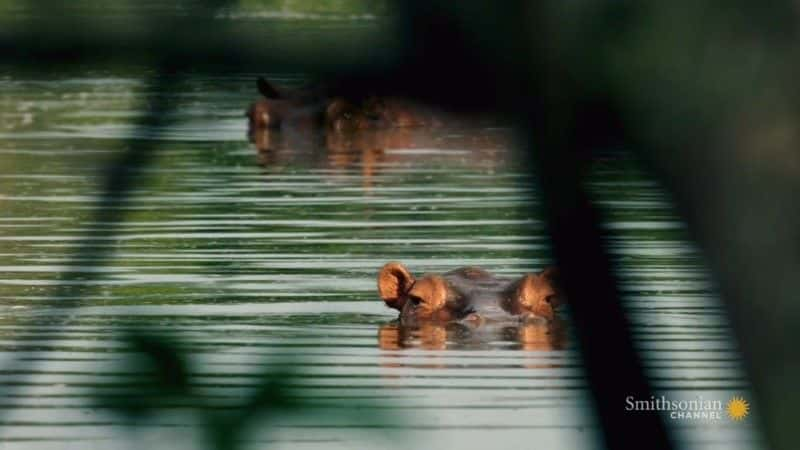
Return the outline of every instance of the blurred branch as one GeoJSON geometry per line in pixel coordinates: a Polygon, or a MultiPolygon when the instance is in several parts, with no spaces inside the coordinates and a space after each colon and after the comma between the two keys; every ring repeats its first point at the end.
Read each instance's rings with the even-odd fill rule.
{"type": "Polygon", "coordinates": [[[161,17],[131,20],[131,24],[106,24],[88,17],[70,17],[57,20],[32,20],[13,27],[0,28],[0,62],[34,68],[41,67],[44,62],[49,66],[82,63],[95,63],[156,64],[160,61],[170,62],[174,67],[189,66],[195,71],[228,72],[236,69],[260,67],[270,72],[283,71],[297,71],[317,73],[351,70],[373,71],[396,59],[400,45],[394,33],[388,33],[380,27],[392,27],[392,23],[386,21],[362,28],[350,34],[323,32],[319,38],[311,41],[305,33],[290,32],[270,22],[236,22],[204,16],[191,15],[183,17],[165,18],[161,17]]]}
{"type": "MultiPolygon", "coordinates": [[[[105,264],[114,248],[101,244],[118,232],[133,188],[139,183],[143,171],[153,160],[159,144],[158,136],[174,119],[171,100],[185,70],[226,71],[237,65],[264,64],[285,67],[291,63],[299,66],[303,60],[323,60],[290,46],[279,51],[269,46],[259,51],[259,45],[241,45],[264,37],[258,36],[224,34],[213,13],[228,1],[215,0],[204,3],[187,15],[154,17],[142,28],[108,28],[78,17],[47,20],[52,26],[40,28],[27,24],[24,31],[0,31],[0,61],[38,69],[44,65],[107,62],[139,62],[156,67],[146,89],[151,94],[141,102],[146,114],[140,114],[133,137],[127,143],[126,150],[107,168],[100,195],[94,208],[92,222],[104,225],[95,227],[77,243],[72,261],[92,260],[97,265],[105,264]],[[212,27],[220,33],[207,33],[212,27]]],[[[128,363],[133,366],[129,373],[144,374],[132,383],[138,389],[135,393],[128,391],[105,397],[98,395],[98,405],[138,419],[158,411],[167,402],[177,400],[193,404],[203,421],[210,448],[222,450],[238,448],[243,435],[255,421],[300,408],[303,404],[288,395],[288,388],[293,378],[292,372],[270,371],[262,376],[255,392],[234,410],[219,412],[193,393],[187,357],[179,349],[178,342],[167,336],[154,336],[142,331],[125,338],[139,358],[128,363]]],[[[60,274],[62,282],[52,296],[60,305],[77,307],[88,294],[88,285],[69,281],[87,281],[87,272],[70,269],[79,264],[68,264],[69,269],[60,274]]],[[[29,372],[37,359],[28,357],[14,362],[12,370],[29,372]]],[[[0,387],[0,397],[14,394],[18,386],[0,387]]],[[[339,411],[361,418],[357,405],[339,411]]],[[[59,333],[48,333],[47,340],[59,340],[59,333]]],[[[310,64],[318,69],[326,64],[310,64]]],[[[282,41],[274,41],[273,45],[280,46],[282,41]]],[[[91,271],[89,278],[97,276],[91,271]]]]}

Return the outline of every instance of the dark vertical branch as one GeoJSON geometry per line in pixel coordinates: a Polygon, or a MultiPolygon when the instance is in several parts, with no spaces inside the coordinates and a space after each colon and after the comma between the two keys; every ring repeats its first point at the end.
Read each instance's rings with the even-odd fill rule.
{"type": "MultiPolygon", "coordinates": [[[[101,196],[97,199],[91,224],[104,224],[100,226],[90,226],[90,231],[76,244],[76,250],[67,266],[67,270],[60,274],[60,283],[52,295],[53,302],[65,307],[77,307],[87,295],[88,284],[81,283],[87,276],[86,272],[78,270],[83,261],[93,261],[96,266],[103,266],[112,254],[112,249],[107,238],[116,234],[124,216],[125,209],[130,199],[130,190],[138,182],[144,168],[150,163],[156,151],[157,139],[163,128],[168,125],[171,107],[169,99],[179,77],[167,67],[163,65],[148,83],[146,89],[151,93],[142,101],[147,111],[138,122],[125,149],[106,171],[101,196]]],[[[12,370],[26,372],[32,370],[37,359],[26,353],[24,360],[14,361],[12,370]]],[[[0,397],[13,395],[16,386],[8,385],[0,388],[0,397]]],[[[61,337],[58,333],[48,334],[46,340],[57,341],[61,337]]],[[[32,331],[37,332],[37,324],[30,324],[32,331]]],[[[52,329],[55,324],[48,323],[48,330],[52,329]]],[[[96,277],[98,272],[91,272],[89,276],[96,277]]]]}
{"type": "Polygon", "coordinates": [[[545,175],[540,177],[554,253],[569,299],[589,385],[608,449],[670,449],[666,430],[656,411],[625,411],[625,399],[629,396],[639,399],[650,399],[651,391],[632,343],[629,324],[619,301],[619,295],[599,229],[600,215],[589,203],[575,169],[552,146],[557,143],[544,138],[538,141],[538,170],[545,175]]]}
{"type": "Polygon", "coordinates": [[[571,84],[569,75],[560,71],[556,59],[545,56],[546,63],[537,77],[538,92],[529,96],[535,106],[528,115],[532,122],[528,139],[533,151],[555,257],[570,304],[589,386],[608,449],[671,449],[666,428],[657,411],[625,411],[625,399],[629,396],[638,399],[650,399],[651,390],[638,355],[633,346],[629,323],[620,302],[620,297],[601,229],[601,215],[591,203],[585,188],[584,165],[591,150],[615,138],[618,132],[609,119],[614,114],[600,102],[587,101],[587,95],[576,82],[571,84]]]}
{"type": "MultiPolygon", "coordinates": [[[[137,122],[124,150],[106,171],[100,195],[94,208],[91,224],[102,224],[102,226],[89,226],[90,231],[77,243],[75,251],[65,271],[60,274],[60,283],[52,296],[53,302],[65,307],[77,307],[87,294],[89,284],[84,283],[87,274],[77,269],[85,261],[93,261],[97,267],[106,264],[113,251],[108,238],[117,234],[130,198],[130,191],[140,180],[144,168],[148,166],[156,153],[159,134],[170,124],[173,106],[170,101],[180,79],[178,69],[186,66],[190,61],[170,60],[170,48],[154,49],[156,69],[154,75],[146,84],[147,95],[142,99],[142,109],[146,111],[137,122]]],[[[202,24],[208,25],[216,9],[228,4],[231,0],[195,0],[189,5],[193,10],[192,17],[202,24]]],[[[33,370],[36,358],[28,354],[23,360],[12,361],[12,370],[25,372],[33,370]]],[[[180,19],[166,15],[152,18],[155,26],[169,27],[170,22],[176,22],[180,19]]],[[[0,397],[13,395],[14,385],[0,388],[0,397]]],[[[56,341],[62,337],[57,333],[47,334],[47,340],[56,341]]],[[[97,272],[91,272],[88,277],[98,277],[97,272]]],[[[35,324],[30,326],[34,332],[38,331],[35,324]]],[[[92,56],[81,53],[80,57],[92,56]]],[[[48,329],[54,326],[50,323],[48,329]]]]}
{"type": "MultiPolygon", "coordinates": [[[[584,184],[592,151],[623,143],[626,135],[619,122],[613,98],[598,81],[597,53],[609,29],[601,26],[595,34],[581,30],[564,30],[558,2],[535,2],[528,14],[531,44],[526,53],[531,55],[525,84],[516,108],[524,120],[520,127],[527,143],[543,198],[544,210],[555,258],[570,305],[576,334],[596,415],[601,425],[606,448],[615,450],[628,449],[671,449],[671,445],[666,427],[657,411],[625,411],[625,398],[650,399],[651,389],[632,340],[629,323],[621,304],[616,280],[601,229],[602,216],[590,200],[584,184]]],[[[583,4],[581,17],[590,17],[590,24],[606,16],[592,9],[603,3],[583,4]]]]}

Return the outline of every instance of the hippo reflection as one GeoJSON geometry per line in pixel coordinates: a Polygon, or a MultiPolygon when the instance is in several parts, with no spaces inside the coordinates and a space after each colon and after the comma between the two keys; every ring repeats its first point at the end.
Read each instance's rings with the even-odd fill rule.
{"type": "Polygon", "coordinates": [[[464,123],[439,128],[419,127],[405,127],[339,132],[328,130],[306,130],[294,128],[252,130],[247,137],[255,145],[257,161],[264,169],[271,171],[290,166],[325,168],[333,172],[361,170],[365,178],[378,173],[383,169],[396,166],[446,164],[485,170],[495,170],[513,161],[513,137],[510,129],[478,126],[468,127],[464,123]]]}
{"type": "Polygon", "coordinates": [[[480,325],[487,322],[494,323],[547,322],[555,320],[555,311],[563,302],[563,297],[558,287],[556,268],[549,267],[539,273],[530,273],[515,280],[496,277],[481,268],[467,267],[440,274],[426,274],[419,278],[414,277],[404,265],[398,262],[390,262],[383,266],[378,275],[378,291],[386,305],[400,312],[399,322],[403,325],[414,325],[428,322],[441,323],[456,322],[480,325]]]}
{"type": "Polygon", "coordinates": [[[398,350],[408,348],[420,348],[428,350],[461,349],[481,349],[512,348],[533,351],[548,351],[565,349],[567,341],[567,335],[565,323],[557,318],[552,321],[529,321],[521,323],[495,322],[475,326],[471,323],[451,322],[446,323],[424,322],[414,325],[406,325],[399,323],[382,324],[378,333],[378,346],[384,350],[398,350]]]}

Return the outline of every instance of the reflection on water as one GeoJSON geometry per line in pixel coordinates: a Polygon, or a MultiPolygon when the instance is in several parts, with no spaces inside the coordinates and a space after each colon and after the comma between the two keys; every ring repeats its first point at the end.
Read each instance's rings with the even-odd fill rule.
{"type": "MultiPolygon", "coordinates": [[[[158,139],[159,155],[123,209],[127,217],[115,236],[94,243],[113,252],[111,263],[98,267],[91,254],[72,260],[75,244],[82,237],[109,225],[90,221],[104,165],[120,154],[138,111],[135,97],[150,88],[128,74],[87,72],[65,78],[0,75],[0,327],[0,385],[15,387],[14,395],[0,399],[4,422],[0,426],[1,447],[14,449],[167,447],[199,448],[205,426],[186,408],[235,409],[262,384],[264,373],[277,373],[288,356],[298,363],[285,395],[314,406],[317,416],[283,415],[253,427],[243,439],[247,448],[529,448],[533,445],[554,449],[597,448],[596,420],[588,414],[587,387],[568,324],[473,327],[457,324],[403,328],[392,322],[398,316],[376,296],[375,275],[384,262],[397,259],[420,270],[440,273],[463,266],[479,266],[507,278],[551,263],[535,186],[514,159],[508,130],[493,127],[379,130],[356,135],[264,134],[247,141],[244,110],[252,99],[252,74],[187,78],[168,94],[176,106],[175,119],[158,139]],[[184,355],[191,399],[175,399],[162,414],[131,432],[128,421],[96,403],[96,395],[111,397],[136,387],[140,374],[124,367],[133,350],[120,336],[130,329],[171,335],[184,355]],[[74,309],[69,295],[56,295],[66,283],[86,288],[74,309]],[[69,264],[92,279],[64,279],[58,275],[69,264]],[[358,418],[342,413],[343,405],[354,400],[365,406],[358,418]],[[9,360],[35,360],[22,371],[9,370],[9,360]],[[371,415],[394,417],[391,426],[371,415]]],[[[644,363],[661,394],[722,400],[749,392],[726,319],[700,259],[662,191],[623,157],[594,162],[591,189],[604,210],[626,306],[644,363]]],[[[673,422],[687,448],[757,448],[750,423],[673,422]]],[[[151,130],[143,130],[138,139],[153,139],[151,130]]]]}
{"type": "Polygon", "coordinates": [[[455,161],[473,168],[493,171],[508,163],[508,149],[512,147],[512,134],[509,128],[471,127],[465,124],[457,124],[447,127],[423,128],[391,128],[351,131],[339,131],[320,129],[252,129],[248,134],[257,151],[258,163],[267,170],[298,164],[328,169],[335,172],[339,172],[356,167],[360,168],[365,188],[373,184],[373,176],[383,168],[418,163],[436,164],[446,160],[455,161]]]}
{"type": "Polygon", "coordinates": [[[486,323],[479,326],[473,326],[459,322],[445,323],[447,324],[426,322],[415,326],[409,326],[398,323],[383,324],[379,329],[378,336],[378,346],[384,350],[396,350],[408,348],[419,348],[431,350],[460,349],[487,349],[498,348],[541,351],[564,350],[567,340],[566,325],[561,319],[550,323],[545,321],[521,323],[500,323],[496,324],[486,323]]]}

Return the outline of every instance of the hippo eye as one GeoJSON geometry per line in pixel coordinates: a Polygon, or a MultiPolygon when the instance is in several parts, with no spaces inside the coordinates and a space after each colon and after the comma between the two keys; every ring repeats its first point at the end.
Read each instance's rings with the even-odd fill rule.
{"type": "Polygon", "coordinates": [[[423,302],[423,301],[420,297],[413,295],[409,295],[408,297],[409,301],[411,301],[414,306],[418,306],[419,304],[423,302]]]}

